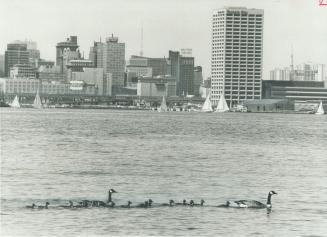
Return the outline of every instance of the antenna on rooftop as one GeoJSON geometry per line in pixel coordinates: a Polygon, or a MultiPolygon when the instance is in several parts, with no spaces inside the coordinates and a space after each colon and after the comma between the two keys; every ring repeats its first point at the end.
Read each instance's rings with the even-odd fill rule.
{"type": "Polygon", "coordinates": [[[140,52],[140,56],[143,56],[143,27],[142,25],[141,32],[141,39],[140,52]]]}
{"type": "Polygon", "coordinates": [[[294,70],[294,62],[293,59],[294,61],[293,48],[293,44],[291,47],[291,69],[294,70]]]}
{"type": "Polygon", "coordinates": [[[291,71],[290,80],[293,80],[294,78],[294,62],[293,47],[293,43],[291,46],[291,71]]]}

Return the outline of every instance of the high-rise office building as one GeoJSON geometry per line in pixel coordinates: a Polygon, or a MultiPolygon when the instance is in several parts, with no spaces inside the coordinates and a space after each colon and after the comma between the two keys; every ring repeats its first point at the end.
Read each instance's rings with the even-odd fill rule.
{"type": "Polygon", "coordinates": [[[189,56],[185,57],[181,56],[181,54],[177,51],[169,51],[169,57],[171,68],[171,74],[175,79],[176,77],[176,94],[177,96],[181,96],[194,95],[194,57],[189,56]]]}
{"type": "MultiPolygon", "coordinates": [[[[101,54],[102,50],[102,45],[105,45],[101,42],[98,42],[94,41],[94,44],[91,48],[90,46],[89,59],[90,60],[93,62],[94,67],[98,67],[98,60],[100,60],[99,54],[101,54]]],[[[103,56],[101,56],[101,59],[103,59],[103,56]]]]}
{"type": "Polygon", "coordinates": [[[29,64],[29,53],[27,50],[27,45],[26,43],[16,42],[8,44],[7,45],[7,49],[5,52],[5,69],[4,67],[5,72],[5,76],[8,77],[10,76],[10,68],[17,64],[23,65],[26,64],[26,65],[29,64]]]}
{"type": "Polygon", "coordinates": [[[262,63],[263,35],[263,28],[264,14],[263,10],[257,9],[250,9],[238,7],[229,7],[222,9],[214,10],[212,21],[212,44],[211,79],[211,99],[213,104],[217,105],[221,95],[224,94],[225,98],[229,105],[237,104],[245,100],[254,99],[261,99],[262,63]]]}
{"type": "Polygon", "coordinates": [[[171,69],[169,61],[167,58],[147,58],[147,65],[152,68],[152,75],[155,76],[171,75],[171,69]]]}
{"type": "Polygon", "coordinates": [[[26,45],[27,50],[29,53],[29,63],[32,68],[37,68],[38,66],[38,62],[40,59],[40,50],[37,49],[37,43],[34,41],[26,40],[20,41],[22,40],[17,40],[12,43],[26,45]]]}
{"type": "Polygon", "coordinates": [[[60,67],[60,72],[63,73],[65,72],[66,68],[66,64],[71,60],[76,59],[80,59],[80,53],[78,49],[79,47],[77,43],[77,36],[70,36],[66,41],[57,43],[56,48],[56,65],[60,67]]]}
{"type": "Polygon", "coordinates": [[[4,55],[0,55],[0,77],[3,77],[5,73],[4,74],[5,68],[4,55]]]}
{"type": "Polygon", "coordinates": [[[106,40],[104,58],[104,67],[105,73],[111,73],[112,75],[112,86],[117,87],[123,87],[124,85],[125,71],[125,43],[118,42],[118,37],[114,37],[112,34],[112,36],[107,38],[106,40]]]}
{"type": "Polygon", "coordinates": [[[107,38],[105,43],[99,42],[95,42],[93,47],[91,47],[89,57],[96,67],[104,69],[104,73],[105,77],[109,72],[112,80],[112,87],[124,87],[125,71],[125,43],[118,42],[118,37],[114,37],[113,35],[107,38]]]}

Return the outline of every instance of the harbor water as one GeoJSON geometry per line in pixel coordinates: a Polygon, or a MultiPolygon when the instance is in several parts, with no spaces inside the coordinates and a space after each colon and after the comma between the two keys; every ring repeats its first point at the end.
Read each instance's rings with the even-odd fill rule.
{"type": "Polygon", "coordinates": [[[327,116],[302,114],[238,113],[153,112],[149,111],[55,109],[23,109],[1,108],[1,236],[98,236],[102,235],[167,236],[327,236],[327,116]],[[70,199],[76,204],[81,200],[107,200],[108,188],[114,188],[113,201],[119,206],[132,200],[133,206],[152,198],[153,208],[84,208],[62,209],[58,205],[67,205],[70,199]],[[269,190],[278,192],[272,199],[272,212],[268,213],[265,209],[217,208],[228,200],[254,199],[265,203],[269,190]],[[179,202],[193,200],[197,203],[204,198],[205,206],[179,206],[173,207],[157,206],[161,203],[168,203],[170,199],[179,202]],[[44,205],[48,200],[50,209],[34,210],[24,207],[31,204],[44,205]]]}

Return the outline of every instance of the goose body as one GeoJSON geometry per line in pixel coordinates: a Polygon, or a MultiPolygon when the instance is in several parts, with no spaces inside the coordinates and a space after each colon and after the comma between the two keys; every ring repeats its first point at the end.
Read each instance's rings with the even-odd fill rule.
{"type": "Polygon", "coordinates": [[[268,194],[267,201],[267,203],[265,204],[261,202],[254,200],[247,200],[231,201],[227,201],[226,204],[219,205],[218,207],[226,207],[245,208],[268,208],[268,209],[272,208],[271,199],[272,195],[278,194],[274,191],[270,191],[268,194]]]}
{"type": "Polygon", "coordinates": [[[91,202],[91,206],[94,207],[105,207],[108,205],[106,203],[102,201],[95,200],[91,202]]]}

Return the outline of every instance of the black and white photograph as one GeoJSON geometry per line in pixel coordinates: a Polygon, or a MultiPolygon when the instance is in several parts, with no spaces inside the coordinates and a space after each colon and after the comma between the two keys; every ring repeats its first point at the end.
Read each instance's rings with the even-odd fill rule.
{"type": "Polygon", "coordinates": [[[214,236],[229,237],[278,236],[327,237],[327,0],[0,0],[0,236],[58,237],[73,236],[214,236]]]}

